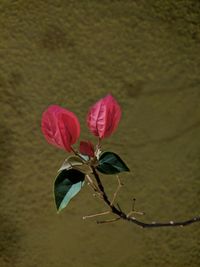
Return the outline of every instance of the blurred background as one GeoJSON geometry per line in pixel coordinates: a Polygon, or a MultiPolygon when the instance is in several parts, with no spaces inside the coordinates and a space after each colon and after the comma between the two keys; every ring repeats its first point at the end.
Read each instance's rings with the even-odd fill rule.
{"type": "MultiPolygon", "coordinates": [[[[183,220],[200,214],[200,75],[200,2],[196,0],[175,1],[171,0],[109,0],[73,0],[14,0],[0,0],[0,7],[0,154],[0,267],[61,267],[65,266],[76,267],[92,266],[133,267],[154,266],[193,267],[200,266],[200,224],[195,224],[185,228],[151,229],[142,229],[133,224],[121,221],[111,224],[97,225],[94,219],[82,221],[82,216],[106,210],[100,200],[94,198],[90,189],[86,186],[61,214],[57,216],[52,191],[54,179],[58,169],[68,154],[47,144],[40,130],[41,114],[50,104],[58,104],[76,113],[80,120],[82,129],[81,138],[95,140],[89,133],[85,121],[89,106],[108,93],[112,93],[122,107],[123,115],[117,131],[103,143],[104,149],[118,153],[131,169],[131,173],[120,175],[125,185],[118,196],[118,201],[123,209],[128,212],[131,206],[131,198],[136,197],[136,208],[147,213],[139,219],[149,222],[154,221],[183,220]]],[[[110,197],[116,189],[117,181],[114,176],[104,176],[102,180],[110,197]]]]}

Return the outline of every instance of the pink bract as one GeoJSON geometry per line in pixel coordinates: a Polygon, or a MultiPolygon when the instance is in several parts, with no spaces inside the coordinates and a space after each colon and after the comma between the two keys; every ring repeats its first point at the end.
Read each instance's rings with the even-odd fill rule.
{"type": "Polygon", "coordinates": [[[72,150],[71,147],[77,140],[79,138],[80,132],[80,125],[78,120],[75,114],[57,105],[51,105],[43,112],[42,117],[41,129],[48,143],[49,143],[57,147],[68,151],[69,152],[72,150]]]}
{"type": "Polygon", "coordinates": [[[115,98],[110,94],[105,97],[101,99],[90,108],[87,117],[87,124],[91,132],[96,136],[97,136],[102,139],[102,138],[109,137],[116,129],[119,123],[121,116],[121,109],[115,98]]]}
{"type": "Polygon", "coordinates": [[[89,141],[81,141],[80,144],[79,150],[81,154],[86,155],[88,155],[90,157],[94,157],[94,148],[93,144],[89,141]]]}

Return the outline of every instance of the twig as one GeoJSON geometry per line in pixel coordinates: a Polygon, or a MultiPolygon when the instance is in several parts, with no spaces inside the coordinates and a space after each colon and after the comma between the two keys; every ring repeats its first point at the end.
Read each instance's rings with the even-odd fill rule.
{"type": "Polygon", "coordinates": [[[94,181],[92,179],[87,173],[85,177],[88,181],[88,183],[91,188],[96,192],[101,193],[98,188],[94,181]]]}
{"type": "MultiPolygon", "coordinates": [[[[137,220],[135,217],[129,217],[131,216],[127,214],[122,211],[118,204],[116,205],[119,207],[114,206],[109,199],[104,189],[103,185],[97,172],[94,166],[92,166],[93,173],[99,188],[102,194],[103,200],[110,208],[112,213],[116,214],[119,217],[115,219],[122,219],[133,223],[143,228],[150,228],[169,227],[182,227],[198,222],[200,222],[200,216],[198,216],[188,220],[179,222],[174,222],[174,221],[159,223],[161,222],[154,222],[148,223],[137,220]]],[[[100,223],[106,223],[106,221],[101,222],[100,220],[100,223]]],[[[116,220],[114,219],[113,219],[112,222],[116,220]]],[[[131,208],[134,209],[134,206],[131,208]]]]}
{"type": "Polygon", "coordinates": [[[133,199],[131,211],[127,214],[127,217],[130,217],[132,214],[145,215],[145,213],[140,211],[135,210],[135,204],[136,200],[134,197],[133,199]]]}
{"type": "Polygon", "coordinates": [[[117,176],[118,184],[117,188],[113,196],[113,198],[111,202],[111,205],[113,205],[118,193],[119,193],[120,190],[123,185],[123,184],[120,179],[118,175],[115,176],[117,176]]]}
{"type": "Polygon", "coordinates": [[[104,212],[103,212],[95,214],[84,216],[83,219],[92,218],[98,216],[100,216],[105,215],[110,213],[110,211],[106,211],[104,212]]]}

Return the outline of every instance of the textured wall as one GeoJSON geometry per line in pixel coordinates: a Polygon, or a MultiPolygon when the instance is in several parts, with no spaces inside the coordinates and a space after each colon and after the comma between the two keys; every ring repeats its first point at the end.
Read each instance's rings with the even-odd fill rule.
{"type": "MultiPolygon", "coordinates": [[[[122,222],[97,226],[93,220],[83,221],[81,216],[104,210],[103,204],[93,198],[90,191],[87,187],[73,200],[65,211],[58,216],[55,210],[52,194],[52,184],[58,168],[66,156],[64,152],[47,145],[40,131],[41,114],[48,105],[55,103],[72,110],[79,116],[82,126],[82,139],[89,135],[85,127],[85,116],[89,106],[99,98],[110,92],[118,99],[123,109],[123,116],[119,129],[110,139],[105,141],[105,147],[119,153],[133,172],[122,176],[125,185],[119,197],[124,209],[128,210],[132,196],[137,197],[137,208],[146,211],[145,220],[186,219],[200,212],[200,92],[200,4],[198,0],[184,0],[180,1],[166,0],[111,1],[29,0],[0,0],[0,108],[0,267],[100,266],[129,267],[150,266],[196,267],[200,265],[200,225],[197,224],[183,229],[169,229],[143,230],[133,225],[122,222]]],[[[116,186],[116,180],[112,177],[104,177],[109,194],[113,192],[116,186]]]]}

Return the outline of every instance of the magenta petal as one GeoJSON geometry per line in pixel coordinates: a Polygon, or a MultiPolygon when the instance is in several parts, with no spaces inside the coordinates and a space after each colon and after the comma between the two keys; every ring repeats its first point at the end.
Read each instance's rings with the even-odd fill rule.
{"type": "Polygon", "coordinates": [[[87,118],[87,123],[90,130],[94,135],[99,137],[102,138],[109,137],[116,129],[119,123],[121,116],[121,109],[119,105],[112,95],[111,96],[110,94],[105,97],[101,99],[95,104],[91,107],[88,113],[87,118]]]}
{"type": "Polygon", "coordinates": [[[71,150],[71,145],[75,143],[79,137],[80,133],[80,125],[78,120],[74,113],[71,112],[63,108],[56,105],[53,105],[49,107],[43,112],[42,119],[42,124],[41,128],[44,135],[47,141],[48,142],[53,145],[62,149],[66,150],[70,152],[71,150]]]}
{"type": "Polygon", "coordinates": [[[94,148],[93,144],[89,141],[81,141],[80,144],[79,150],[81,154],[86,155],[90,157],[94,157],[94,148]]]}

